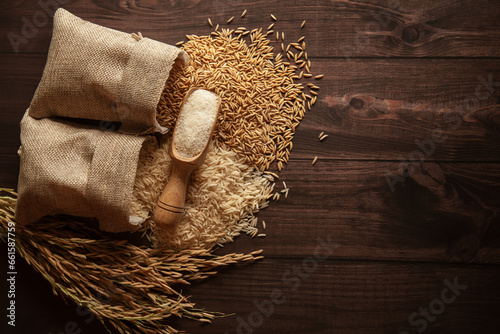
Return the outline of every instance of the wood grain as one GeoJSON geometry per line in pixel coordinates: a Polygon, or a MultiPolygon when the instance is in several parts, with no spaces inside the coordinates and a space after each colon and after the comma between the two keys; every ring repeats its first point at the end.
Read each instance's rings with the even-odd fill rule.
{"type": "Polygon", "coordinates": [[[311,257],[295,259],[277,260],[269,259],[242,269],[229,270],[214,279],[195,286],[185,291],[197,297],[198,306],[205,306],[204,300],[210,300],[210,305],[221,305],[217,308],[224,312],[235,312],[235,316],[216,320],[213,325],[203,326],[188,321],[180,322],[190,333],[237,333],[239,323],[238,318],[258,324],[257,305],[271,299],[272,291],[281,290],[283,295],[281,304],[276,304],[273,313],[263,320],[261,326],[254,326],[256,333],[399,333],[404,330],[414,334],[422,326],[411,326],[408,320],[409,316],[421,307],[427,308],[436,299],[440,300],[442,290],[446,288],[445,280],[467,286],[453,303],[446,304],[443,312],[432,322],[428,321],[427,333],[495,333],[500,330],[500,325],[490,320],[499,316],[500,295],[495,283],[499,270],[497,266],[444,267],[434,264],[415,264],[372,262],[316,261],[316,267],[311,257]],[[238,287],[238,305],[233,307],[232,297],[235,283],[238,287]]]}
{"type": "MultiPolygon", "coordinates": [[[[311,161],[293,159],[280,175],[289,189],[288,198],[271,203],[270,207],[259,213],[259,219],[266,222],[266,231],[259,222],[258,227],[267,234],[267,238],[252,240],[243,236],[236,242],[250,249],[251,245],[265,249],[267,255],[275,257],[285,254],[292,256],[306,256],[314,253],[316,238],[329,235],[333,241],[342,246],[331,256],[340,259],[366,259],[377,260],[497,263],[500,249],[500,221],[499,210],[500,196],[496,190],[500,181],[500,164],[426,163],[413,167],[409,175],[400,174],[401,165],[395,162],[336,161],[320,158],[313,168],[311,161]],[[388,172],[396,174],[401,178],[392,179],[387,177],[388,172]],[[422,173],[422,169],[428,170],[428,181],[422,173]]],[[[283,187],[280,180],[275,187],[279,192],[283,187]]]]}
{"type": "MultiPolygon", "coordinates": [[[[274,29],[285,32],[289,42],[306,34],[311,53],[318,57],[340,57],[344,58],[367,57],[498,57],[500,53],[500,24],[497,15],[500,5],[496,0],[444,0],[439,2],[428,0],[408,4],[404,1],[349,1],[345,0],[304,2],[300,1],[289,1],[285,7],[280,1],[254,1],[250,2],[221,0],[209,1],[142,1],[132,0],[116,2],[62,1],[64,8],[92,22],[127,32],[141,31],[145,36],[172,44],[184,39],[184,35],[209,33],[211,28],[206,24],[209,16],[214,23],[225,23],[230,17],[235,16],[232,26],[266,27],[272,22],[269,14],[273,13],[279,17],[274,29]],[[239,16],[245,8],[248,13],[243,20],[239,16]],[[300,25],[303,20],[307,20],[306,27],[301,30],[300,25]]],[[[36,2],[23,0],[3,5],[0,14],[0,35],[7,36],[10,32],[23,38],[23,26],[27,37],[18,49],[23,53],[45,53],[49,45],[52,25],[49,19],[43,19],[44,10],[36,2]],[[38,22],[38,27],[32,22],[38,22]]],[[[8,38],[3,38],[0,45],[3,52],[12,52],[13,48],[8,38]]]]}

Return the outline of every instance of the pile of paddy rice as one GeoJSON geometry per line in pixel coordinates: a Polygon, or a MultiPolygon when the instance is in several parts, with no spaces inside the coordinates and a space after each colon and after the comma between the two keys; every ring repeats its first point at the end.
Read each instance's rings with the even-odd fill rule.
{"type": "MultiPolygon", "coordinates": [[[[284,47],[284,34],[273,31],[274,23],[264,33],[262,29],[248,30],[242,26],[236,29],[221,29],[217,26],[209,36],[187,35],[188,41],[181,46],[190,56],[190,64],[183,68],[179,61],[174,64],[157,108],[158,122],[163,126],[174,128],[183,98],[189,88],[196,87],[213,91],[221,97],[221,107],[212,145],[204,165],[194,173],[188,192],[186,213],[176,230],[158,231],[151,219],[146,220],[145,227],[153,230],[152,239],[158,244],[164,243],[180,248],[202,244],[216,236],[219,244],[229,242],[242,231],[255,237],[258,231],[256,213],[269,204],[268,199],[279,199],[279,194],[272,195],[276,174],[269,171],[271,164],[275,161],[280,172],[289,159],[294,133],[305,113],[316,101],[319,87],[310,81],[306,86],[296,81],[321,79],[322,75],[313,76],[310,72],[311,64],[305,49],[304,36],[284,47]],[[274,54],[274,49],[268,36],[276,36],[276,42],[281,41],[281,53],[274,54]]],[[[140,160],[134,194],[133,213],[142,210],[152,213],[170,174],[170,158],[168,154],[168,142],[164,142],[158,150],[150,149],[140,160]]]]}
{"type": "Polygon", "coordinates": [[[310,71],[311,63],[305,50],[305,42],[301,36],[302,44],[294,43],[282,47],[290,61],[294,61],[295,65],[283,61],[281,53],[275,55],[267,37],[273,30],[262,33],[262,29],[249,31],[242,27],[235,30],[224,29],[215,31],[209,36],[188,36],[188,41],[181,46],[190,56],[190,64],[183,69],[178,65],[174,67],[168,80],[158,106],[158,122],[164,126],[173,127],[177,118],[182,97],[191,86],[211,90],[220,96],[222,100],[215,138],[242,157],[250,165],[254,165],[262,171],[268,170],[271,164],[276,161],[279,171],[288,162],[295,130],[306,111],[316,102],[318,86],[312,83],[304,84],[293,82],[302,78],[312,78],[310,71]],[[248,34],[249,42],[244,38],[248,34]]]}

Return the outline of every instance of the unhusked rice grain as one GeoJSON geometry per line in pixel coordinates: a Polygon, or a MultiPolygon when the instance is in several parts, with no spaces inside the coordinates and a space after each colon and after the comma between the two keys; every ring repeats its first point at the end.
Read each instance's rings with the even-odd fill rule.
{"type": "Polygon", "coordinates": [[[210,36],[187,35],[187,40],[181,47],[190,55],[190,64],[184,68],[173,68],[158,105],[158,122],[165,127],[174,127],[181,101],[188,88],[192,86],[210,90],[221,97],[221,107],[218,119],[218,128],[214,134],[215,138],[242,157],[250,165],[254,165],[262,171],[268,170],[273,162],[277,162],[277,166],[280,171],[289,160],[295,130],[304,114],[309,101],[305,101],[304,85],[295,82],[297,66],[282,62],[281,56],[275,57],[270,42],[262,28],[250,30],[248,41],[242,34],[235,34],[234,30],[224,29],[212,32],[210,36]]]}

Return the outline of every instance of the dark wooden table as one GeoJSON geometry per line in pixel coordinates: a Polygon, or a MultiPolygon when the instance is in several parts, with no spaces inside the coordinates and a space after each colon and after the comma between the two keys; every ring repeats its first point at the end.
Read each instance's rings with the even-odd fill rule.
{"type": "MultiPolygon", "coordinates": [[[[127,32],[141,31],[143,35],[173,45],[187,34],[208,35],[207,17],[220,24],[235,15],[235,26],[268,28],[271,13],[279,19],[274,27],[294,40],[305,34],[314,73],[324,73],[318,102],[298,127],[290,162],[281,174],[290,189],[288,199],[274,203],[258,215],[267,222],[267,238],[253,239],[243,236],[220,252],[264,250],[265,259],[257,263],[229,267],[215,277],[193,285],[187,291],[200,308],[236,314],[206,326],[189,320],[176,321],[177,328],[195,333],[500,333],[500,30],[500,2],[492,0],[392,1],[367,0],[311,1],[176,1],[138,0],[116,1],[58,0],[70,12],[95,23],[127,32]],[[330,136],[321,143],[317,138],[322,130],[330,136]],[[298,29],[304,18],[308,22],[303,30],[298,29]],[[243,20],[239,16],[245,8],[248,12],[243,20]],[[320,246],[331,253],[318,252],[320,246]],[[310,164],[317,155],[317,164],[310,164]]],[[[43,20],[44,4],[58,1],[2,1],[0,16],[1,45],[0,114],[0,186],[16,188],[18,168],[19,123],[41,77],[52,32],[52,19],[43,20]],[[24,37],[15,48],[8,39],[9,32],[24,37]]],[[[19,259],[17,282],[17,333],[107,333],[100,323],[53,295],[48,283],[19,259]]],[[[3,288],[0,297],[4,303],[6,292],[3,288]]],[[[8,254],[2,245],[2,258],[8,254]]],[[[6,318],[2,313],[2,329],[6,318]]]]}

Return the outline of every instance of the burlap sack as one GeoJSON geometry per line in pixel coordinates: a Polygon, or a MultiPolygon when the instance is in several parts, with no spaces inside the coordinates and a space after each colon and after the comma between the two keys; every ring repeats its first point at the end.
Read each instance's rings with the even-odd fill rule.
{"type": "Polygon", "coordinates": [[[83,20],[60,8],[55,12],[53,34],[43,75],[29,108],[29,115],[36,118],[59,116],[118,122],[122,122],[119,132],[141,134],[155,132],[167,132],[156,122],[156,108],[170,71],[176,59],[188,63],[188,55],[179,48],[133,34],[129,34],[100,26],[83,20]]]}
{"type": "Polygon", "coordinates": [[[55,14],[53,35],[43,76],[28,110],[21,123],[21,160],[16,211],[16,219],[20,225],[38,221],[43,216],[61,214],[98,218],[101,230],[114,232],[133,231],[139,227],[144,218],[130,217],[130,206],[140,150],[146,140],[152,140],[148,133],[166,131],[156,122],[156,108],[170,71],[176,59],[187,62],[187,55],[180,49],[136,35],[132,35],[106,28],[82,20],[61,8],[55,14]],[[71,118],[98,120],[102,122],[121,122],[120,132],[104,131],[105,126],[90,126],[75,122],[71,118]],[[62,116],[65,120],[53,117],[62,116]]]}
{"type": "Polygon", "coordinates": [[[21,138],[22,146],[19,153],[21,160],[16,211],[16,219],[19,224],[27,224],[35,222],[45,215],[68,214],[76,216],[98,218],[100,229],[112,232],[133,231],[139,227],[143,220],[136,217],[129,217],[130,202],[136,175],[139,154],[145,140],[152,140],[152,136],[141,136],[127,135],[86,126],[63,120],[49,119],[36,119],[29,116],[27,111],[21,122],[21,138]]]}

